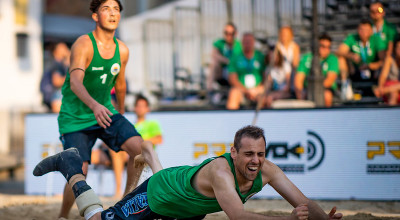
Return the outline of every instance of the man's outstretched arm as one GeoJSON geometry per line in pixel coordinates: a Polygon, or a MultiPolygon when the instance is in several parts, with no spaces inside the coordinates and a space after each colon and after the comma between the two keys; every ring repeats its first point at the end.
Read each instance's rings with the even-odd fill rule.
{"type": "Polygon", "coordinates": [[[269,161],[265,161],[263,168],[263,177],[267,176],[269,180],[269,184],[284,198],[295,208],[301,204],[307,204],[309,213],[308,219],[312,220],[313,218],[318,220],[323,219],[342,219],[342,213],[336,213],[336,207],[333,207],[328,216],[318,204],[311,200],[306,197],[287,177],[279,167],[269,161]]]}
{"type": "Polygon", "coordinates": [[[285,219],[289,220],[302,219],[307,219],[308,215],[308,209],[305,204],[297,206],[293,211],[291,216],[280,217],[266,216],[246,211],[235,189],[235,181],[233,176],[230,170],[217,169],[217,170],[212,172],[210,176],[215,196],[223,211],[228,215],[229,219],[249,219],[256,220],[260,219],[269,220],[281,220],[285,219]]]}

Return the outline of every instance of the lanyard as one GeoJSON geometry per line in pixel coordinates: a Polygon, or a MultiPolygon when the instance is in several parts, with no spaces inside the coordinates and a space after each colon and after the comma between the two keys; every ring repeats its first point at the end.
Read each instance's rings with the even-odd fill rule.
{"type": "Polygon", "coordinates": [[[254,64],[253,66],[254,60],[254,55],[252,59],[250,59],[250,60],[245,57],[246,63],[247,74],[248,73],[252,73],[254,68],[253,69],[254,64]]]}
{"type": "Polygon", "coordinates": [[[362,59],[364,63],[367,63],[368,51],[370,48],[370,43],[368,40],[365,47],[363,46],[361,41],[359,41],[360,50],[360,54],[362,59]]]}

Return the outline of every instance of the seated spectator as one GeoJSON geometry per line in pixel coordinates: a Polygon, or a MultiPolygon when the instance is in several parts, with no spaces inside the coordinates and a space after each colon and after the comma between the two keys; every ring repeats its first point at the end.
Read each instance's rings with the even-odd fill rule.
{"type": "MultiPolygon", "coordinates": [[[[322,34],[319,38],[319,55],[320,59],[321,73],[324,78],[323,85],[324,89],[324,93],[325,107],[331,107],[333,100],[333,94],[337,87],[336,80],[339,73],[339,66],[338,59],[331,51],[331,44],[332,40],[330,36],[326,34],[322,34]]],[[[306,95],[305,89],[304,89],[307,85],[306,77],[310,74],[312,63],[313,56],[312,53],[306,53],[301,59],[295,78],[295,91],[297,99],[305,99],[306,95]]]]}
{"type": "Polygon", "coordinates": [[[289,63],[285,61],[283,56],[279,50],[275,50],[273,55],[272,66],[269,72],[267,79],[267,95],[265,101],[266,107],[271,107],[272,102],[279,99],[283,99],[291,97],[290,89],[290,85],[291,71],[292,69],[289,63]]]}
{"type": "Polygon", "coordinates": [[[42,77],[40,86],[43,97],[43,101],[46,106],[50,108],[51,112],[56,113],[60,112],[61,102],[62,96],[61,89],[64,83],[69,66],[70,58],[70,51],[68,47],[65,43],[58,43],[54,45],[51,51],[53,60],[51,65],[49,69],[44,72],[42,77]]]}
{"type": "Polygon", "coordinates": [[[224,37],[215,41],[212,48],[211,59],[210,72],[207,78],[207,87],[208,91],[212,91],[216,89],[215,86],[219,86],[219,88],[224,87],[229,88],[228,71],[227,67],[229,63],[230,59],[234,53],[240,53],[242,49],[240,42],[235,38],[237,33],[236,26],[230,22],[225,25],[223,33],[224,37]]]}
{"type": "Polygon", "coordinates": [[[378,87],[374,90],[376,97],[382,97],[387,104],[392,105],[398,105],[400,102],[400,42],[398,39],[394,46],[394,51],[393,56],[387,56],[384,63],[380,77],[379,76],[378,87]]]}
{"type": "Polygon", "coordinates": [[[300,49],[298,45],[293,39],[294,37],[292,28],[288,26],[285,26],[280,29],[279,34],[279,39],[277,43],[276,42],[275,50],[279,50],[281,54],[282,54],[284,58],[284,62],[288,63],[294,71],[298,66],[300,58],[300,49]]]}
{"type": "Polygon", "coordinates": [[[255,39],[253,33],[244,33],[242,41],[243,50],[240,54],[236,54],[232,57],[228,67],[229,71],[229,83],[231,84],[231,88],[229,92],[228,99],[226,107],[231,110],[239,109],[241,103],[244,97],[253,102],[257,100],[258,96],[264,92],[264,87],[263,82],[265,67],[265,59],[263,54],[254,48],[255,43],[255,39]]]}
{"type": "MultiPolygon", "coordinates": [[[[372,84],[377,82],[378,76],[378,71],[382,66],[385,53],[385,44],[375,35],[373,35],[372,26],[367,20],[363,20],[359,25],[357,34],[350,34],[339,47],[338,52],[342,83],[343,85],[347,81],[348,75],[352,82],[369,82],[372,84]],[[346,63],[348,58],[350,65],[346,63]]],[[[359,89],[362,95],[373,96],[372,90],[372,86],[370,87],[355,88],[353,83],[353,89],[359,89]]]]}
{"type": "Polygon", "coordinates": [[[395,26],[384,19],[385,15],[385,12],[382,3],[378,2],[373,2],[370,6],[370,16],[373,22],[373,26],[372,24],[374,35],[375,35],[384,43],[387,56],[391,56],[393,51],[393,43],[397,36],[397,31],[395,26]]]}

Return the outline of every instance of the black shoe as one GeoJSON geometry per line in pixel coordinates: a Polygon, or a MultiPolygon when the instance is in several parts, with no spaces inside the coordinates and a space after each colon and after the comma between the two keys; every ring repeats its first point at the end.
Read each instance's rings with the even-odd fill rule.
{"type": "Polygon", "coordinates": [[[77,149],[75,148],[70,148],[54,155],[46,158],[41,161],[41,162],[37,164],[33,172],[33,176],[41,176],[48,173],[53,171],[57,171],[61,172],[68,182],[73,175],[78,174],[83,174],[82,167],[83,162],[81,158],[77,149]]]}

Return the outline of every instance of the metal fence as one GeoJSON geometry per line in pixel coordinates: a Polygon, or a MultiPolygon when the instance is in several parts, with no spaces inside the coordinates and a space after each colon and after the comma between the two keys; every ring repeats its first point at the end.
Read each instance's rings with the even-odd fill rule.
{"type": "MultiPolygon", "coordinates": [[[[145,63],[146,86],[153,92],[160,92],[163,96],[174,97],[183,90],[190,91],[198,91],[205,88],[206,69],[209,62],[213,42],[218,38],[222,37],[223,28],[227,21],[230,14],[238,30],[238,39],[245,32],[251,31],[259,38],[268,39],[273,42],[277,39],[279,27],[285,25],[302,28],[304,12],[311,8],[311,0],[231,0],[231,13],[228,13],[228,8],[227,0],[199,0],[199,8],[175,7],[169,20],[147,20],[144,25],[145,63]]],[[[319,13],[326,13],[326,0],[319,0],[319,13]]]]}

